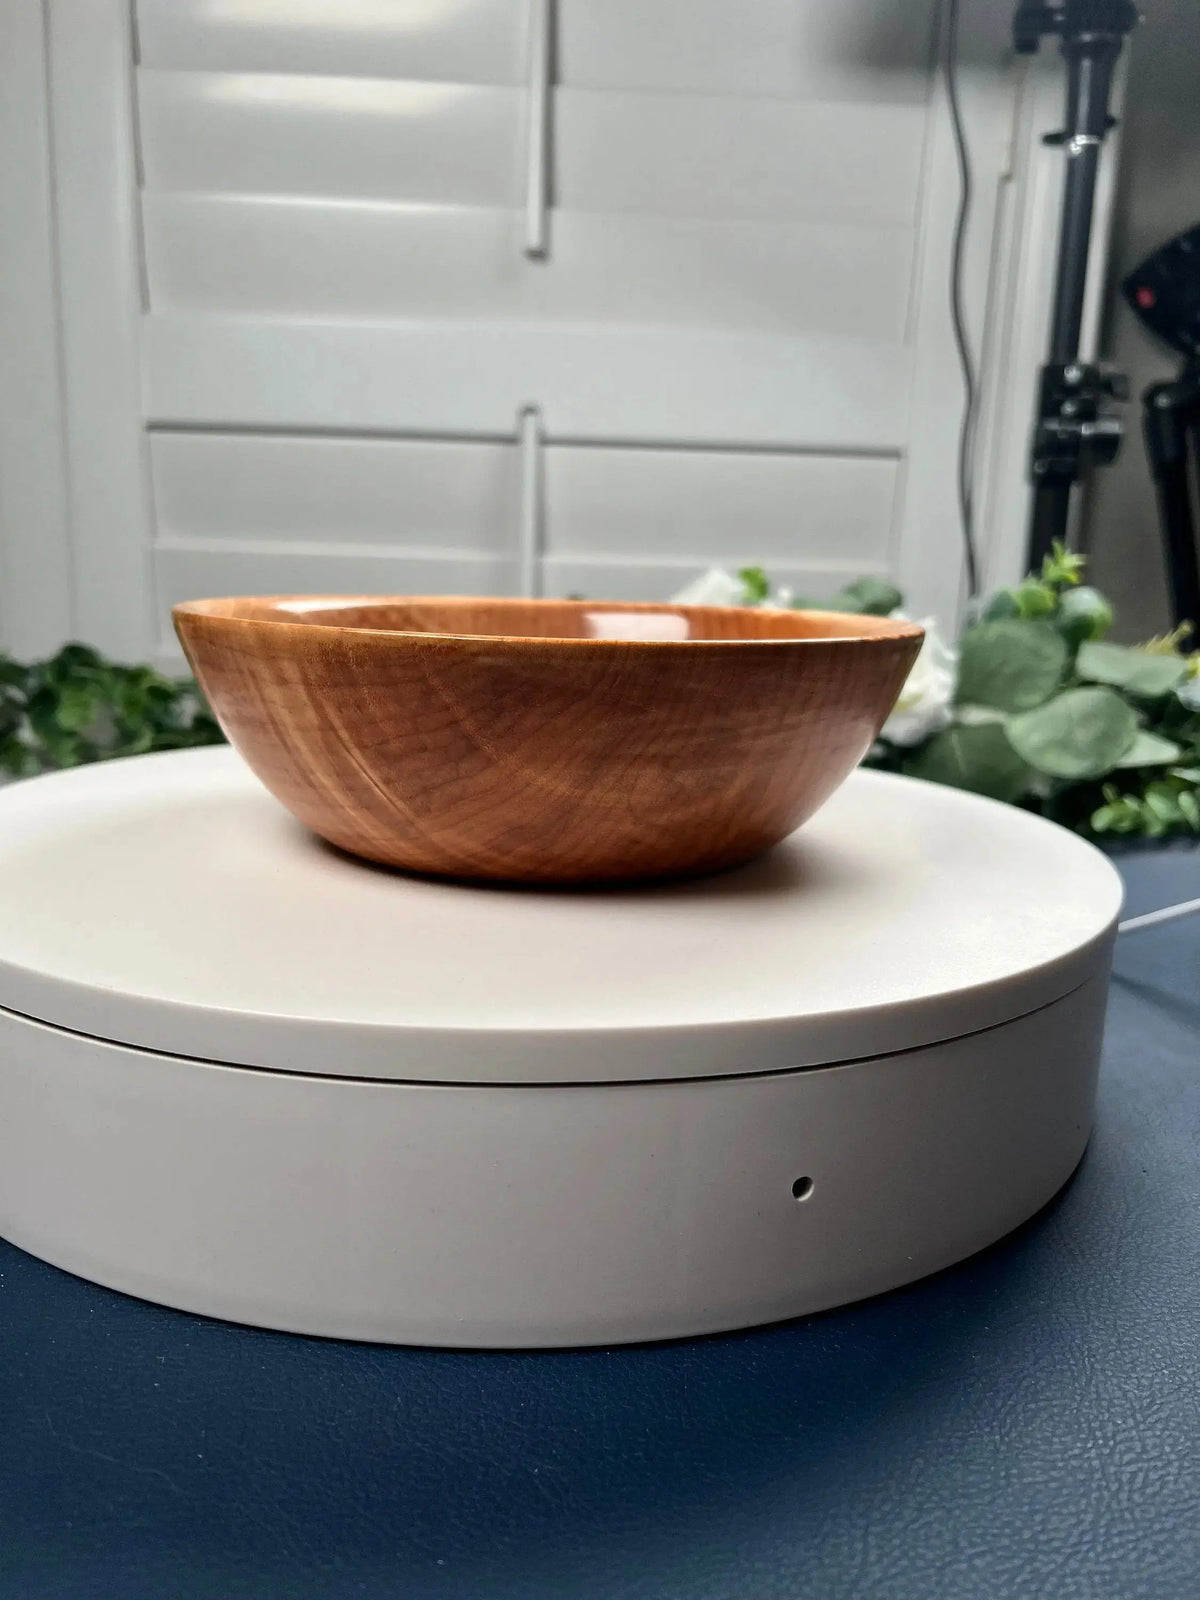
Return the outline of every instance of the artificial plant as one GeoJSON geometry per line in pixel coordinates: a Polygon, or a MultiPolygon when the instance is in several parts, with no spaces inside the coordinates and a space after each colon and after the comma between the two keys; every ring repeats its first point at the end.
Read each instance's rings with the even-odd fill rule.
{"type": "MultiPolygon", "coordinates": [[[[931,634],[910,684],[866,764],[956,786],[1024,806],[1087,834],[1157,837],[1200,833],[1200,655],[1185,652],[1189,627],[1134,648],[1105,640],[1113,621],[1113,607],[1101,593],[1083,583],[1085,560],[1058,547],[1038,574],[996,594],[950,652],[931,634]]],[[[868,578],[821,602],[827,608],[888,615],[903,605],[899,590],[868,578]]],[[[740,575],[745,603],[767,603],[772,586],[759,568],[746,568],[740,575]]],[[[817,601],[789,599],[792,606],[812,606],[817,601]]]]}
{"type": "Polygon", "coordinates": [[[0,653],[0,773],[17,778],[107,758],[218,743],[224,736],[191,679],[171,679],[147,666],[125,666],[112,663],[88,647],[72,643],[45,661],[24,665],[0,653]]]}

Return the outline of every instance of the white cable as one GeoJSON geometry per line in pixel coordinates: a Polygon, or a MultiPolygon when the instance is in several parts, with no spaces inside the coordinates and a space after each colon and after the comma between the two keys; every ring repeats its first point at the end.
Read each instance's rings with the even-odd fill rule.
{"type": "Polygon", "coordinates": [[[1117,933],[1122,934],[1140,931],[1147,928],[1200,913],[1200,899],[1193,899],[1134,917],[1118,923],[1117,933]]]}

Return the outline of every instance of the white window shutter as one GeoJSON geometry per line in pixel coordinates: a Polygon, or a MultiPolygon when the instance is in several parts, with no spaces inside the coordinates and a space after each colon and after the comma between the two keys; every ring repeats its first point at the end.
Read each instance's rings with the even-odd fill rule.
{"type": "MultiPolygon", "coordinates": [[[[962,397],[947,316],[949,246],[956,182],[943,93],[933,70],[934,0],[903,6],[903,25],[882,28],[868,0],[460,0],[446,6],[377,0],[137,0],[132,26],[125,0],[47,0],[61,325],[67,543],[45,572],[70,598],[46,609],[43,630],[71,629],[119,656],[170,655],[169,604],[200,593],[306,590],[589,593],[624,598],[666,596],[702,565],[759,562],[799,593],[821,595],[862,574],[895,575],[919,610],[957,611],[963,583],[952,474],[962,397]]],[[[1028,244],[1014,199],[1013,131],[1030,110],[998,38],[963,71],[978,186],[968,288],[980,347],[1022,318],[1005,274],[1028,244]]],[[[983,436],[984,458],[1007,425],[1005,406],[994,402],[983,436]]],[[[1014,526],[1022,506],[1011,496],[1000,522],[1014,526]]],[[[1053,247],[1038,242],[1044,279],[1053,247]]]]}

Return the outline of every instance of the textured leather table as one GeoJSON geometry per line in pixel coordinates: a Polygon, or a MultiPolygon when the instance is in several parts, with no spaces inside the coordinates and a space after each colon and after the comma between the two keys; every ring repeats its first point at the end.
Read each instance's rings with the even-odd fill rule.
{"type": "MultiPolygon", "coordinates": [[[[593,1600],[939,1600],[1163,1600],[1200,1595],[1200,918],[1131,937],[1118,947],[1096,1136],[1075,1180],[1038,1218],[1000,1245],[930,1281],[850,1309],[756,1332],[668,1346],[544,1354],[463,1354],[345,1345],[244,1329],[167,1311],[98,1289],[0,1244],[0,1600],[392,1600],[593,1600]]],[[[1200,893],[1200,855],[1170,850],[1125,862],[1132,912],[1200,893]]]]}

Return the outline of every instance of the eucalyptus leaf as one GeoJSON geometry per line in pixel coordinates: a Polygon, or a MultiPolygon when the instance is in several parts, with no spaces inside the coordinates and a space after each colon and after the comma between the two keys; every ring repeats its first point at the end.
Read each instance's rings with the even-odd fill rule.
{"type": "Polygon", "coordinates": [[[1125,834],[1134,832],[1139,824],[1139,816],[1136,808],[1126,803],[1108,802],[1092,812],[1090,819],[1090,824],[1092,831],[1099,834],[1112,833],[1125,834]]]}
{"type": "Polygon", "coordinates": [[[901,591],[887,581],[873,577],[863,577],[846,586],[828,602],[828,609],[851,611],[859,614],[888,615],[902,604],[903,597],[901,591]]]}
{"type": "Polygon", "coordinates": [[[1107,599],[1095,588],[1084,585],[1077,588],[1067,590],[1060,596],[1056,619],[1057,625],[1070,644],[1078,646],[1088,641],[1098,640],[1112,626],[1114,612],[1107,599]]]}
{"type": "Polygon", "coordinates": [[[1147,729],[1139,729],[1131,746],[1115,764],[1116,768],[1131,768],[1151,766],[1168,766],[1177,761],[1183,752],[1178,744],[1147,729]]]}
{"type": "Polygon", "coordinates": [[[1005,801],[1016,800],[1028,787],[1032,774],[1026,763],[1016,754],[1001,724],[993,722],[954,726],[937,734],[916,754],[905,763],[904,770],[908,775],[964,789],[1005,801]]]}
{"type": "Polygon", "coordinates": [[[1085,687],[1068,690],[1035,709],[1008,718],[1006,733],[1016,753],[1032,767],[1051,777],[1075,781],[1097,778],[1114,769],[1134,744],[1139,730],[1136,713],[1114,690],[1101,687],[1085,687]]]}
{"type": "Polygon", "coordinates": [[[1166,826],[1176,826],[1183,818],[1183,814],[1178,804],[1177,794],[1165,784],[1152,784],[1146,789],[1145,802],[1150,811],[1166,826]]]}
{"type": "Polygon", "coordinates": [[[971,726],[1001,724],[1006,720],[1006,713],[994,707],[960,704],[956,708],[956,721],[962,725],[971,726]]]}
{"type": "Polygon", "coordinates": [[[982,620],[986,622],[1012,619],[1020,616],[1021,612],[1015,592],[1011,589],[1000,589],[992,598],[984,611],[982,620]]]}
{"type": "Polygon", "coordinates": [[[1080,677],[1091,682],[1110,685],[1140,698],[1159,698],[1171,692],[1188,674],[1187,662],[1175,655],[1153,653],[1145,650],[1104,642],[1091,641],[1081,645],[1076,658],[1076,669],[1080,677]]]}
{"type": "Polygon", "coordinates": [[[1058,631],[1049,623],[1015,618],[982,623],[966,631],[961,642],[957,695],[958,702],[991,707],[1014,713],[1033,709],[1049,699],[1062,680],[1068,664],[1068,647],[1058,631]]]}

